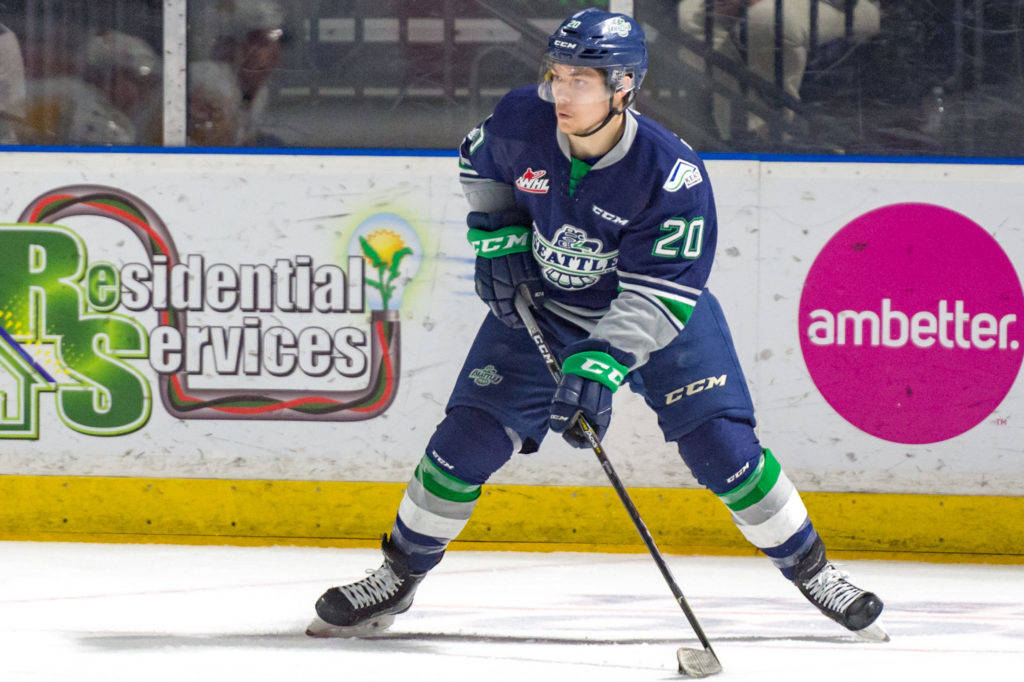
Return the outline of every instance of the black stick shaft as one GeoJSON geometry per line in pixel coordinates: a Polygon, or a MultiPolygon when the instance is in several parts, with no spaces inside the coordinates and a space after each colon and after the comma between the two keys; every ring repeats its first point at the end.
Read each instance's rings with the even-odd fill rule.
{"type": "MultiPolygon", "coordinates": [[[[711,645],[691,608],[673,576],[662,555],[622,482],[605,453],[596,433],[586,419],[581,414],[577,422],[588,441],[613,487],[627,511],[636,529],[640,535],[675,598],[704,649],[714,652],[711,645]]],[[[561,370],[530,310],[525,295],[516,295],[515,304],[518,313],[556,383],[561,380],[561,370]]]]}

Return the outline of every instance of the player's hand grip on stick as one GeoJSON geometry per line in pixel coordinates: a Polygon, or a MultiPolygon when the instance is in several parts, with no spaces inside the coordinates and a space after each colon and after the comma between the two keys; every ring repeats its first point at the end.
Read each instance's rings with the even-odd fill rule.
{"type": "MultiPolygon", "coordinates": [[[[692,677],[704,677],[721,672],[722,667],[705,634],[675,580],[624,486],[607,457],[596,433],[586,416],[577,415],[576,424],[594,452],[670,589],[704,649],[681,648],[677,650],[679,672],[692,677]]],[[[515,310],[544,360],[552,377],[557,383],[561,382],[562,372],[530,310],[528,288],[520,287],[514,300],[515,310]]]]}
{"type": "Polygon", "coordinates": [[[602,439],[611,419],[613,395],[624,379],[635,358],[614,348],[608,342],[600,339],[586,338],[565,347],[562,352],[562,374],[553,398],[549,423],[551,430],[560,433],[569,444],[578,448],[588,448],[590,443],[578,425],[578,417],[583,415],[596,432],[597,438],[602,439]]]}

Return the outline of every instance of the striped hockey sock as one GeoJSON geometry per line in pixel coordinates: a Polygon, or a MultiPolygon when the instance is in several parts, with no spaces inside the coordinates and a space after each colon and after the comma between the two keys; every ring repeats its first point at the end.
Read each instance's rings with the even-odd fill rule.
{"type": "Polygon", "coordinates": [[[391,540],[409,559],[410,568],[416,573],[426,572],[440,561],[447,546],[464,528],[481,493],[481,486],[464,482],[441,469],[428,455],[423,455],[405,491],[392,532],[391,540]]]}
{"type": "Polygon", "coordinates": [[[766,554],[788,579],[792,580],[795,576],[795,566],[810,549],[818,537],[797,490],[782,470],[779,463],[768,449],[763,449],[757,467],[747,478],[734,488],[718,496],[731,511],[733,520],[746,539],[766,554]]]}

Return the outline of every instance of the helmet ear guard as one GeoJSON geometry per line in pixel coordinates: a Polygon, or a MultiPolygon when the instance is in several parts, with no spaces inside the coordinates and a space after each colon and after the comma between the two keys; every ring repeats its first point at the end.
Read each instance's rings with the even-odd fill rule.
{"type": "Polygon", "coordinates": [[[623,109],[628,108],[636,98],[642,78],[637,78],[633,69],[625,68],[618,68],[611,70],[607,70],[606,77],[606,82],[611,96],[618,92],[623,91],[627,92],[626,98],[623,104],[623,109]],[[630,81],[628,87],[624,87],[624,83],[628,78],[630,81]]]}

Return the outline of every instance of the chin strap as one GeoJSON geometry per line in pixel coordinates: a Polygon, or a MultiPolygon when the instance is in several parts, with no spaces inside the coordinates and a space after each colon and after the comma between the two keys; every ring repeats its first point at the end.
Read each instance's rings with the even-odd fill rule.
{"type": "Polygon", "coordinates": [[[604,119],[604,120],[591,130],[587,132],[574,135],[577,137],[588,137],[598,132],[602,129],[616,116],[624,112],[621,110],[616,110],[612,104],[613,98],[609,100],[610,111],[604,119]]]}
{"type": "Polygon", "coordinates": [[[614,106],[614,92],[609,98],[609,112],[602,122],[590,131],[584,133],[573,135],[576,137],[588,137],[598,132],[602,129],[615,117],[623,113],[630,105],[634,99],[635,93],[630,93],[630,96],[625,101],[622,109],[616,109],[614,106]]]}

